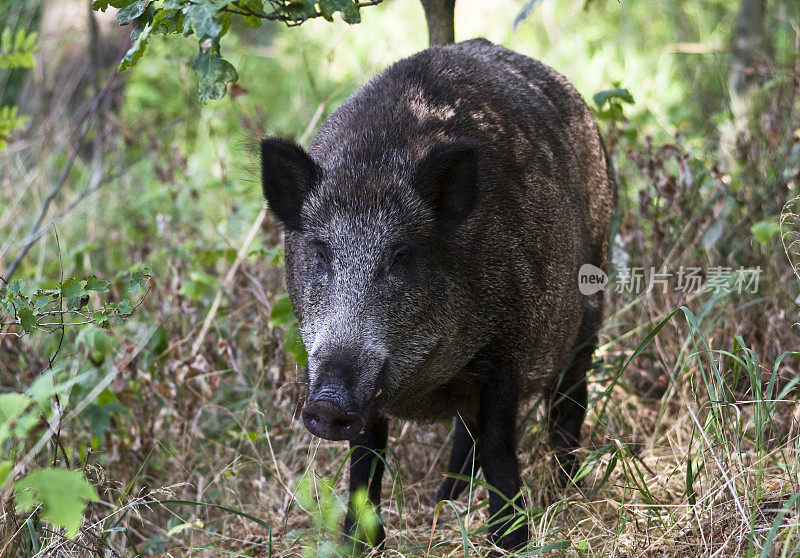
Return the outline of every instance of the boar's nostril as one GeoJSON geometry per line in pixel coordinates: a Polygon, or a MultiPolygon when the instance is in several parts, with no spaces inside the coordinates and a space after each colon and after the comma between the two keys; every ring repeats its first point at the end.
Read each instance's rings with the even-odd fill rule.
{"type": "Polygon", "coordinates": [[[356,436],[361,431],[362,421],[358,413],[347,411],[335,402],[328,400],[321,400],[317,399],[306,404],[303,409],[302,416],[305,427],[313,434],[319,437],[330,440],[348,440],[356,436]]]}

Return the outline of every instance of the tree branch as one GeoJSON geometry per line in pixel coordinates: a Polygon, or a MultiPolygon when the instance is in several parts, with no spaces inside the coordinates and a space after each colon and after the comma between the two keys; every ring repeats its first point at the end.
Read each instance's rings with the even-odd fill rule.
{"type": "MultiPolygon", "coordinates": [[[[287,11],[287,4],[289,3],[284,0],[267,0],[267,4],[271,7],[273,11],[268,13],[262,10],[256,10],[249,6],[240,2],[235,2],[232,4],[236,9],[231,8],[230,5],[223,7],[221,11],[244,16],[252,16],[271,21],[280,21],[291,27],[298,26],[308,19],[298,19],[287,11]]],[[[380,4],[385,0],[367,0],[355,3],[356,8],[359,9],[363,7],[374,6],[380,4]]],[[[315,17],[321,16],[321,13],[316,13],[315,17]]]]}

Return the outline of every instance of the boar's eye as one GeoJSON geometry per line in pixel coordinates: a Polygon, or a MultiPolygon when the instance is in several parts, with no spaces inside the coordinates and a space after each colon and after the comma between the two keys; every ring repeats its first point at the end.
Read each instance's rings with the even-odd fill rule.
{"type": "Polygon", "coordinates": [[[397,264],[401,264],[405,263],[408,259],[408,249],[402,248],[395,251],[393,258],[393,265],[397,264]]]}
{"type": "Polygon", "coordinates": [[[390,263],[389,270],[397,272],[407,268],[411,264],[412,258],[412,254],[410,248],[406,247],[399,247],[394,250],[390,263]]]}
{"type": "Polygon", "coordinates": [[[315,266],[325,271],[330,271],[330,261],[328,253],[324,246],[316,245],[314,248],[314,260],[315,266]]]}

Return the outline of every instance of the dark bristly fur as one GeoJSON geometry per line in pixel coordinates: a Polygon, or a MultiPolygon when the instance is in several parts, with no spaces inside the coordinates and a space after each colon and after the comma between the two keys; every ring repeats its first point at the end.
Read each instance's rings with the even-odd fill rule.
{"type": "MultiPolygon", "coordinates": [[[[286,283],[309,351],[308,396],[302,415],[310,432],[331,439],[349,439],[356,448],[351,461],[351,491],[369,484],[369,499],[378,506],[383,463],[373,462],[386,450],[387,418],[426,421],[458,416],[449,471],[460,474],[483,470],[486,480],[502,494],[490,493],[490,539],[505,548],[518,548],[528,540],[527,524],[516,525],[506,501],[515,499],[520,489],[515,437],[518,406],[528,396],[544,393],[551,397],[549,427],[560,466],[571,475],[586,404],[585,373],[589,369],[603,310],[603,294],[584,296],[578,291],[578,268],[586,262],[604,269],[614,191],[598,130],[584,101],[564,77],[537,61],[480,39],[426,50],[393,65],[354,94],[323,123],[306,153],[298,146],[275,138],[262,141],[264,192],[272,210],[285,226],[286,283]]],[[[467,484],[446,479],[436,497],[455,498],[467,484]]],[[[353,514],[348,515],[345,532],[355,533],[353,514]]],[[[368,543],[382,544],[383,529],[368,543]]]]}

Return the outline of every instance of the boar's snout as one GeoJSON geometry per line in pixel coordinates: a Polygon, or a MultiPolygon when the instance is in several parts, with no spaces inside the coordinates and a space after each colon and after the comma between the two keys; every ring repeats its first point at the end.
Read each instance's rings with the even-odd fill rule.
{"type": "Polygon", "coordinates": [[[354,438],[362,429],[362,407],[356,395],[356,385],[359,369],[357,355],[350,351],[339,350],[328,352],[326,356],[318,360],[318,355],[312,355],[309,362],[310,376],[308,397],[302,411],[302,419],[307,430],[316,436],[330,440],[348,440],[354,438]]]}
{"type": "Polygon", "coordinates": [[[305,403],[302,412],[303,421],[307,430],[316,436],[330,440],[348,440],[353,438],[361,431],[362,421],[360,414],[352,411],[348,411],[332,399],[323,398],[305,403]]]}

